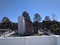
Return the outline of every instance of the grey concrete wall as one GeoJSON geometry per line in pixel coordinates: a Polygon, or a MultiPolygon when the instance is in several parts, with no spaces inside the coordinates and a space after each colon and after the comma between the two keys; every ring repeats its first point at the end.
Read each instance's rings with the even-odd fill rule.
{"type": "Polygon", "coordinates": [[[24,39],[25,40],[24,38],[1,38],[0,41],[0,45],[25,45],[24,39]]]}
{"type": "Polygon", "coordinates": [[[60,36],[58,37],[57,38],[57,45],[60,45],[60,36]]]}
{"type": "Polygon", "coordinates": [[[5,38],[0,38],[0,45],[60,45],[60,37],[56,38],[58,37],[52,36],[31,36],[27,37],[17,37],[5,38]],[[57,40],[56,41],[56,39],[57,39],[57,40]]]}
{"type": "Polygon", "coordinates": [[[55,40],[56,41],[54,36],[44,36],[46,37],[42,36],[43,37],[38,36],[40,37],[33,37],[29,38],[29,44],[32,45],[55,45],[56,44],[55,40]]]}

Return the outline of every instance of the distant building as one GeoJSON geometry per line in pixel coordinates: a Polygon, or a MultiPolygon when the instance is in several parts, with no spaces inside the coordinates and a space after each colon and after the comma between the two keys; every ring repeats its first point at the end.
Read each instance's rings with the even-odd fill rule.
{"type": "Polygon", "coordinates": [[[32,34],[32,22],[30,20],[26,19],[22,16],[18,16],[18,34],[21,35],[28,35],[32,34]]]}

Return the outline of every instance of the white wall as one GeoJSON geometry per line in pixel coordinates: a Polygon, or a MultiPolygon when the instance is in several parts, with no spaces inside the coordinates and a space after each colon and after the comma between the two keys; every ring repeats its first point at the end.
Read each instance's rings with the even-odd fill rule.
{"type": "Polygon", "coordinates": [[[57,45],[60,45],[60,36],[58,37],[57,38],[57,45]]]}
{"type": "Polygon", "coordinates": [[[0,38],[0,45],[60,45],[60,37],[58,38],[54,36],[30,36],[28,37],[17,37],[5,38],[0,38]]]}
{"type": "Polygon", "coordinates": [[[43,37],[38,36],[40,37],[31,37],[29,40],[29,44],[32,45],[55,45],[56,44],[55,40],[56,41],[54,36],[44,36],[46,37],[42,36],[43,37]]]}
{"type": "Polygon", "coordinates": [[[24,35],[25,31],[25,21],[23,16],[18,16],[18,34],[21,35],[19,34],[24,35]]]}
{"type": "Polygon", "coordinates": [[[4,38],[0,39],[0,45],[24,45],[25,44],[24,41],[26,39],[22,38],[4,38]]]}

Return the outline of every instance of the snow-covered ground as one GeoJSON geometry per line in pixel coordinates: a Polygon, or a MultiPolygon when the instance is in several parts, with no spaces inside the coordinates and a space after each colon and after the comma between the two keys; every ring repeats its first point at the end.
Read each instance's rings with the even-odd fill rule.
{"type": "Polygon", "coordinates": [[[8,37],[16,32],[14,31],[13,30],[10,34],[8,31],[4,33],[1,35],[1,39],[3,37],[8,37]]]}

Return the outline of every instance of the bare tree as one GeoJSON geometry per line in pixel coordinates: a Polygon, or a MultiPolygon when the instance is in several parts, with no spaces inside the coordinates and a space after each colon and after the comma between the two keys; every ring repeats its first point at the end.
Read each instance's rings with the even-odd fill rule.
{"type": "Polygon", "coordinates": [[[37,12],[34,16],[34,19],[32,20],[39,22],[41,21],[41,17],[37,12]]]}
{"type": "Polygon", "coordinates": [[[48,16],[46,16],[44,20],[45,21],[50,21],[50,17],[48,16]]]}
{"type": "Polygon", "coordinates": [[[24,11],[22,15],[23,16],[25,17],[23,18],[30,20],[31,21],[29,14],[25,11],[24,11]]]}
{"type": "Polygon", "coordinates": [[[4,16],[1,22],[3,23],[6,22],[4,23],[9,23],[12,22],[8,19],[10,18],[5,17],[4,16]]]}
{"type": "Polygon", "coordinates": [[[56,20],[56,15],[54,14],[52,14],[52,17],[53,21],[56,20]]]}

